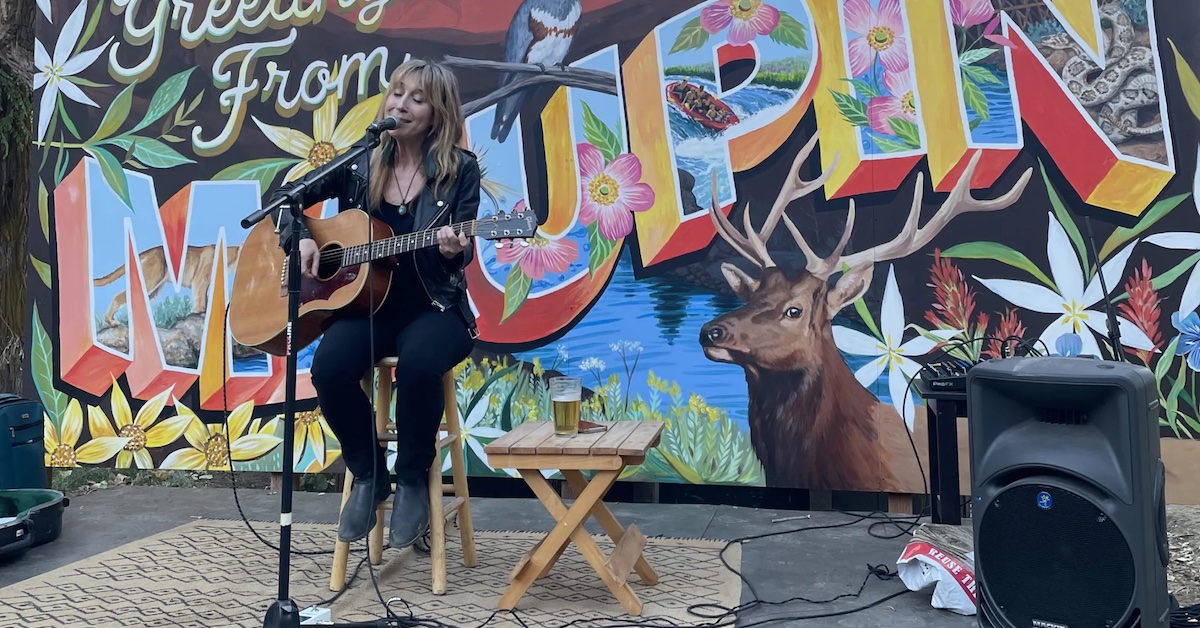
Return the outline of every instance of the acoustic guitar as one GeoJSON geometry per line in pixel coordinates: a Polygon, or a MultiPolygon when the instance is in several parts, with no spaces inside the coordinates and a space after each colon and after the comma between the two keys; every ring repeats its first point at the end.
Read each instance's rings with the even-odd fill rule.
{"type": "MultiPolygon", "coordinates": [[[[387,224],[353,208],[326,219],[307,218],[306,222],[319,249],[319,266],[316,278],[301,277],[298,320],[291,339],[292,349],[298,351],[321,336],[324,322],[338,314],[373,314],[387,297],[392,269],[381,261],[405,253],[437,245],[436,229],[394,235],[387,224]]],[[[273,220],[262,220],[251,230],[241,249],[233,283],[229,315],[230,333],[236,342],[278,356],[286,355],[288,347],[288,259],[279,246],[273,220]]],[[[490,240],[532,238],[538,224],[533,211],[526,211],[498,214],[450,225],[455,232],[490,240]]],[[[412,298],[428,298],[424,293],[412,298]]]]}

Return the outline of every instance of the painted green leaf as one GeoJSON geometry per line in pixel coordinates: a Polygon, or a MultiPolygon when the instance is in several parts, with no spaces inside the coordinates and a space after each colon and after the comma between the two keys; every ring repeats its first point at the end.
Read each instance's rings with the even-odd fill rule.
{"type": "Polygon", "coordinates": [[[869,330],[873,333],[876,338],[881,339],[882,335],[876,324],[863,299],[860,298],[854,301],[854,307],[860,318],[867,326],[869,330]]]}
{"type": "Polygon", "coordinates": [[[165,143],[154,138],[137,138],[133,146],[133,156],[148,167],[165,169],[185,164],[196,163],[191,159],[186,157],[165,143]]]}
{"type": "Polygon", "coordinates": [[[837,107],[847,121],[851,124],[858,127],[868,127],[869,125],[865,104],[861,101],[847,94],[830,89],[830,92],[835,100],[837,107]]]}
{"type": "Polygon", "coordinates": [[[960,65],[967,66],[974,64],[988,57],[999,50],[995,48],[978,48],[965,51],[960,55],[959,60],[960,65]]]}
{"type": "Polygon", "coordinates": [[[87,143],[94,143],[101,139],[107,138],[117,132],[127,119],[132,103],[133,91],[138,82],[134,81],[124,88],[111,102],[97,130],[87,143]]]}
{"type": "Polygon", "coordinates": [[[1002,82],[992,72],[982,66],[970,65],[961,65],[962,73],[971,80],[978,84],[999,84],[1002,82]]]}
{"type": "Polygon", "coordinates": [[[1090,261],[1082,236],[1075,222],[1050,180],[1044,165],[1039,159],[1039,166],[1049,199],[1056,217],[1074,245],[1086,277],[1090,278],[1091,274],[1090,261]]]}
{"type": "Polygon", "coordinates": [[[82,51],[94,34],[101,18],[106,2],[98,2],[91,15],[87,25],[71,54],[72,57],[76,56],[80,51],[82,51]]]}
{"type": "Polygon", "coordinates": [[[865,81],[857,79],[842,79],[842,80],[850,83],[854,88],[856,93],[864,98],[869,99],[877,97],[879,95],[875,88],[865,81]]]}
{"type": "Polygon", "coordinates": [[[891,117],[888,121],[896,135],[910,148],[920,148],[921,144],[919,129],[915,124],[903,118],[891,117]]]}
{"type": "Polygon", "coordinates": [[[1172,40],[1168,38],[1169,43],[1173,51],[1182,91],[1194,115],[1200,120],[1200,81],[1190,66],[1182,56],[1172,40]]]}
{"type": "Polygon", "coordinates": [[[262,158],[243,162],[232,165],[215,174],[213,180],[258,180],[260,187],[260,192],[264,192],[271,187],[272,183],[279,172],[299,162],[299,158],[262,158]]]}
{"type": "Polygon", "coordinates": [[[132,211],[132,203],[130,197],[127,178],[123,169],[117,159],[105,149],[98,146],[87,146],[83,149],[97,160],[105,179],[116,194],[132,211]]]}
{"type": "Polygon", "coordinates": [[[779,10],[779,22],[775,29],[769,34],[769,38],[773,41],[777,43],[803,49],[807,49],[807,34],[805,26],[789,14],[779,10]]]}
{"type": "Polygon", "coordinates": [[[873,136],[872,139],[880,149],[882,151],[888,153],[909,151],[913,148],[903,142],[886,137],[878,136],[873,136]]]}
{"type": "Polygon", "coordinates": [[[617,156],[623,152],[623,144],[616,134],[593,112],[586,102],[583,102],[584,134],[587,141],[597,147],[601,152],[606,162],[610,162],[617,156]]]}
{"type": "Polygon", "coordinates": [[[986,97],[976,83],[969,81],[963,81],[963,93],[964,103],[968,106],[981,118],[985,120],[989,120],[989,104],[986,97]]]}
{"type": "Polygon", "coordinates": [[[194,66],[167,78],[158,88],[152,98],[142,119],[128,132],[132,133],[142,129],[159,119],[174,107],[182,96],[191,74],[195,70],[194,66]]]}
{"type": "Polygon", "coordinates": [[[505,281],[504,308],[501,323],[517,311],[526,298],[531,288],[532,281],[520,268],[519,264],[514,263],[505,281]]]}
{"type": "Polygon", "coordinates": [[[1182,392],[1185,381],[1186,361],[1181,362],[1178,377],[1173,384],[1164,404],[1168,422],[1175,428],[1176,420],[1175,416],[1178,411],[1178,400],[1180,392],[1182,392]]]}
{"type": "Polygon", "coordinates": [[[1146,212],[1136,225],[1131,228],[1117,227],[1105,242],[1098,253],[1100,259],[1107,259],[1108,255],[1131,239],[1137,237],[1177,207],[1177,206],[1190,195],[1186,193],[1158,201],[1146,212]]]}
{"type": "Polygon", "coordinates": [[[988,259],[997,261],[1028,272],[1052,290],[1058,290],[1052,280],[1047,276],[1023,253],[1003,244],[987,241],[976,241],[959,244],[942,251],[941,256],[947,258],[978,259],[988,259]]]}
{"type": "Polygon", "coordinates": [[[47,288],[51,287],[51,270],[49,265],[30,254],[30,258],[31,262],[38,274],[47,288]]]}
{"type": "Polygon", "coordinates": [[[40,226],[45,239],[49,243],[49,226],[48,191],[43,181],[39,177],[38,192],[38,205],[40,226]]]}
{"type": "Polygon", "coordinates": [[[976,130],[984,121],[984,119],[980,117],[975,117],[970,121],[969,125],[969,129],[972,131],[976,130]]]}
{"type": "Polygon", "coordinates": [[[594,276],[599,267],[612,255],[613,251],[616,246],[616,242],[610,240],[601,233],[597,221],[587,225],[588,240],[589,244],[589,274],[594,276]]]}
{"type": "Polygon", "coordinates": [[[32,377],[40,399],[48,415],[58,424],[67,407],[68,401],[65,395],[54,387],[54,379],[53,374],[54,362],[52,341],[41,323],[38,304],[35,302],[33,306],[32,321],[32,348],[31,365],[32,377]]]}
{"type": "Polygon", "coordinates": [[[63,79],[71,82],[82,87],[97,88],[105,88],[110,86],[110,84],[97,82],[78,76],[64,76],[63,79]]]}
{"type": "Polygon", "coordinates": [[[1154,370],[1156,379],[1161,383],[1175,357],[1180,336],[1176,336],[1163,351],[1156,364],[1154,370]]]}
{"type": "Polygon", "coordinates": [[[698,16],[688,22],[681,28],[680,32],[668,53],[673,54],[677,52],[692,50],[702,47],[709,39],[709,34],[701,25],[700,17],[698,16]]]}
{"type": "MultiPolygon", "coordinates": [[[[1153,289],[1160,290],[1167,287],[1198,264],[1200,264],[1200,253],[1195,253],[1175,266],[1151,279],[1151,285],[1153,289]]],[[[1128,292],[1124,292],[1112,298],[1113,304],[1130,298],[1128,292]]]]}
{"type": "Polygon", "coordinates": [[[64,125],[73,136],[77,139],[81,138],[76,126],[73,121],[67,113],[64,107],[61,97],[59,97],[57,101],[57,109],[64,125]]]}

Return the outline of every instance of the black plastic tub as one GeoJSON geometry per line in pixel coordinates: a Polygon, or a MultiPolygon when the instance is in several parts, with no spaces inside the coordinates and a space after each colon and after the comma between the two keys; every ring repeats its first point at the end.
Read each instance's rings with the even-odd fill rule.
{"type": "Polygon", "coordinates": [[[61,535],[63,513],[70,501],[62,492],[49,489],[9,489],[0,491],[0,556],[11,558],[22,554],[29,549],[55,540],[61,535]]]}

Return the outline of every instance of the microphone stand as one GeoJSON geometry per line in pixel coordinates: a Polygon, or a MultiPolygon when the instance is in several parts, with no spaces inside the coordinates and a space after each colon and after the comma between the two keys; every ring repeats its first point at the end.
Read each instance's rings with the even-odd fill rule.
{"type": "MultiPolygon", "coordinates": [[[[346,166],[380,143],[379,134],[383,129],[368,127],[367,142],[361,142],[323,166],[306,182],[297,183],[284,192],[283,196],[240,221],[243,228],[250,228],[276,211],[289,213],[293,220],[291,232],[285,244],[288,283],[287,350],[285,382],[282,488],[281,492],[278,591],[277,597],[265,614],[264,628],[297,628],[302,625],[299,609],[289,594],[289,565],[292,517],[292,501],[294,434],[298,348],[292,345],[292,334],[299,317],[299,293],[301,285],[301,271],[299,249],[299,221],[303,211],[301,200],[306,189],[346,166]]],[[[348,626],[377,625],[372,623],[334,624],[348,626]]]]}

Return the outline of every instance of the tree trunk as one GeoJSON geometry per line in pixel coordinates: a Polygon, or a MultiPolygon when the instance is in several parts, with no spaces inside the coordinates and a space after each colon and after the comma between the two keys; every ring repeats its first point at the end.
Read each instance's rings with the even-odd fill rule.
{"type": "Polygon", "coordinates": [[[33,49],[35,16],[35,0],[4,0],[0,5],[0,270],[0,348],[0,392],[20,392],[22,383],[23,340],[26,323],[26,281],[28,264],[29,186],[31,157],[33,49]]]}

